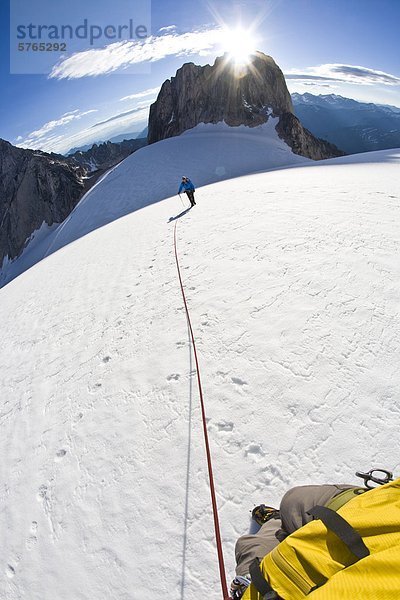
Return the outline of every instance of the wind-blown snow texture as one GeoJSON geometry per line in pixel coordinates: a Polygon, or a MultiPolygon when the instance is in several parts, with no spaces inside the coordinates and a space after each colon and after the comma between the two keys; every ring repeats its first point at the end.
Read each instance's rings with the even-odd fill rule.
{"type": "MultiPolygon", "coordinates": [[[[117,219],[53,253],[0,291],[1,361],[0,595],[8,600],[138,600],[163,597],[174,599],[221,598],[196,380],[173,254],[173,218],[182,210],[177,196],[117,219]]],[[[355,482],[354,471],[381,465],[398,471],[400,328],[398,318],[400,296],[398,151],[331,160],[315,165],[250,175],[202,187],[197,192],[197,206],[178,220],[178,250],[200,358],[228,578],[234,573],[234,540],[249,529],[249,509],[261,501],[275,504],[290,486],[312,482],[355,482]]],[[[95,189],[99,212],[112,205],[121,188],[135,186],[123,164],[95,189]]],[[[79,223],[79,206],[72,217],[79,223]]]]}

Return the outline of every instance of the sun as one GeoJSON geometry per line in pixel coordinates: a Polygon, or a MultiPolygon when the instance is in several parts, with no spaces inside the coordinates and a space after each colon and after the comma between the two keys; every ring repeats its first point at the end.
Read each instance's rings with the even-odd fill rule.
{"type": "Polygon", "coordinates": [[[224,28],[222,31],[221,47],[228,55],[230,60],[239,66],[247,65],[251,61],[251,56],[256,50],[256,40],[252,31],[241,27],[234,28],[224,28]]]}

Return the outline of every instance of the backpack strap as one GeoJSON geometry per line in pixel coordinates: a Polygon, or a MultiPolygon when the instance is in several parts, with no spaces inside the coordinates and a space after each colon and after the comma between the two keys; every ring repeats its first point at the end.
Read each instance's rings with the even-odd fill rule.
{"type": "Polygon", "coordinates": [[[251,583],[255,586],[257,590],[261,595],[264,600],[273,600],[279,597],[264,577],[260,568],[259,559],[255,558],[252,562],[249,567],[249,572],[251,579],[251,583]]]}
{"type": "Polygon", "coordinates": [[[307,513],[317,519],[320,519],[328,529],[332,531],[348,548],[358,559],[364,558],[371,553],[359,534],[345,519],[336,512],[324,506],[316,506],[307,513]]]}

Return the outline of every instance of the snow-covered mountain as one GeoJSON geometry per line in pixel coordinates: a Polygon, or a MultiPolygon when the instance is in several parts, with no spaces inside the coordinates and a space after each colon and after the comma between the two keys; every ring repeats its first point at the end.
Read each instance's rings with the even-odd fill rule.
{"type": "Polygon", "coordinates": [[[190,174],[196,185],[203,185],[260,170],[270,169],[310,161],[293,153],[289,146],[279,138],[275,128],[278,119],[271,118],[267,124],[254,128],[242,126],[232,128],[223,123],[215,124],[202,124],[178,137],[169,139],[138,150],[110,173],[98,189],[96,184],[80,203],[79,212],[74,212],[59,226],[48,227],[45,222],[33,233],[22,254],[15,261],[5,261],[0,276],[0,285],[3,285],[50,253],[76,238],[90,232],[93,228],[102,226],[113,220],[149,204],[166,198],[177,192],[182,174],[190,174]],[[111,186],[113,190],[106,203],[99,201],[97,194],[104,198],[103,190],[111,186]]]}
{"type": "Polygon", "coordinates": [[[295,112],[306,127],[316,135],[324,138],[337,145],[348,153],[355,153],[400,147],[400,108],[370,103],[364,103],[333,94],[316,96],[309,93],[302,94],[294,93],[292,97],[295,112]]]}
{"type": "Polygon", "coordinates": [[[400,298],[398,248],[400,150],[358,155],[314,163],[293,154],[277,136],[272,121],[250,131],[208,125],[142,149],[117,166],[86,195],[61,227],[47,238],[47,257],[0,290],[0,429],[0,469],[1,595],[7,600],[137,600],[162,597],[174,599],[221,598],[195,372],[173,253],[173,227],[177,223],[178,251],[199,352],[228,578],[234,573],[234,540],[249,529],[249,511],[256,502],[276,503],[289,486],[311,482],[355,482],[354,471],[380,465],[398,471],[400,325],[397,317],[400,298]],[[183,173],[195,180],[197,206],[186,213],[173,191],[183,173]],[[263,167],[290,166],[262,172],[263,167]]]}

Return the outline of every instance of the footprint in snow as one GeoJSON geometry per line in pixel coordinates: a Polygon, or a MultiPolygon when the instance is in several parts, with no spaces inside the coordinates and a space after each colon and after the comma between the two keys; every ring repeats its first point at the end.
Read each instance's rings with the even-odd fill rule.
{"type": "Polygon", "coordinates": [[[249,444],[245,450],[245,456],[251,459],[255,462],[257,462],[261,460],[265,455],[265,454],[260,444],[249,444]]]}
{"type": "Polygon", "coordinates": [[[40,502],[44,504],[47,502],[48,498],[48,489],[46,485],[44,484],[42,484],[39,488],[38,492],[36,496],[38,502],[40,502]]]}
{"type": "Polygon", "coordinates": [[[14,567],[9,564],[8,564],[6,569],[6,573],[7,577],[11,579],[12,578],[15,576],[15,571],[14,567]]]}
{"type": "Polygon", "coordinates": [[[103,363],[108,363],[111,359],[111,357],[109,356],[105,356],[102,360],[103,363]]]}
{"type": "MultiPolygon", "coordinates": [[[[102,386],[102,384],[98,382],[99,383],[97,383],[93,385],[89,384],[88,387],[88,391],[90,394],[94,394],[99,391],[102,386]]],[[[104,360],[103,361],[104,363],[104,360]]]]}
{"type": "Polygon", "coordinates": [[[222,421],[216,424],[219,431],[232,431],[234,427],[234,423],[232,422],[226,421],[222,421]]]}
{"type": "Polygon", "coordinates": [[[27,549],[28,550],[32,550],[32,549],[37,543],[37,537],[33,535],[31,535],[26,541],[25,545],[27,549]]]}
{"type": "Polygon", "coordinates": [[[33,535],[34,534],[36,533],[38,529],[38,525],[37,521],[32,521],[30,529],[30,531],[33,535]]]}
{"type": "Polygon", "coordinates": [[[167,376],[167,380],[169,381],[173,380],[177,380],[181,377],[180,376],[179,374],[169,374],[171,375],[167,376]]]}
{"type": "Polygon", "coordinates": [[[267,465],[261,472],[263,481],[260,485],[260,489],[263,489],[265,485],[275,485],[279,481],[283,482],[284,484],[289,485],[290,483],[289,479],[286,478],[276,466],[272,465],[267,465]]]}
{"type": "Polygon", "coordinates": [[[60,462],[65,456],[67,452],[65,449],[60,449],[59,452],[58,450],[54,459],[55,462],[60,462]]]}
{"type": "Polygon", "coordinates": [[[240,386],[247,385],[248,385],[247,382],[237,377],[231,377],[232,382],[240,386]]]}

